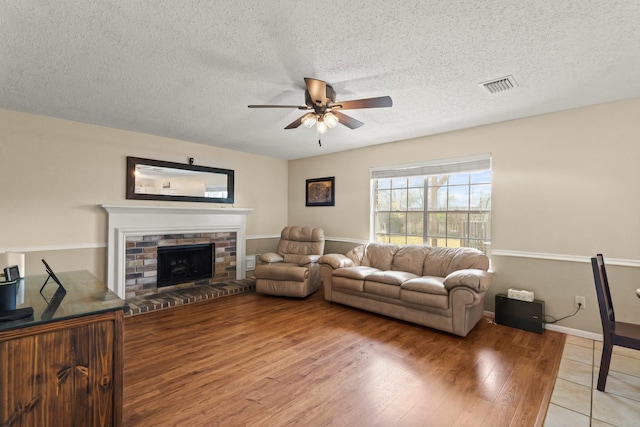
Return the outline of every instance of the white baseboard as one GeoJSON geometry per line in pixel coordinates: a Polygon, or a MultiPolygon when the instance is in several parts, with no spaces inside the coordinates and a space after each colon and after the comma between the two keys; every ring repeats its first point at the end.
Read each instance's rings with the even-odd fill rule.
{"type": "MultiPolygon", "coordinates": [[[[545,329],[562,333],[578,337],[589,339],[596,341],[603,341],[602,335],[590,332],[567,327],[550,324],[545,324],[545,329]]],[[[485,311],[483,313],[484,317],[495,320],[495,312],[485,311]]]]}
{"type": "Polygon", "coordinates": [[[546,324],[544,329],[560,332],[565,334],[579,337],[589,339],[596,341],[603,341],[602,335],[576,329],[550,324],[546,324]]]}

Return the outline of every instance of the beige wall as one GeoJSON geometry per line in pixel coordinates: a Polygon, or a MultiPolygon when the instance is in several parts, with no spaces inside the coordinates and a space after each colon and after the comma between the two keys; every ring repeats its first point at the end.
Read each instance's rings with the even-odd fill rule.
{"type": "Polygon", "coordinates": [[[537,298],[545,300],[548,314],[560,317],[573,311],[573,295],[587,296],[587,309],[559,325],[591,332],[601,332],[588,257],[600,251],[615,263],[630,263],[633,267],[609,266],[618,319],[639,322],[639,301],[632,292],[640,283],[638,235],[640,224],[639,162],[640,158],[640,98],[634,99],[350,151],[287,162],[271,158],[148,135],[9,111],[0,109],[0,148],[3,210],[0,216],[0,252],[28,248],[27,267],[29,274],[41,273],[40,256],[52,259],[61,270],[88,269],[101,278],[104,274],[104,246],[106,242],[106,216],[99,204],[157,204],[163,202],[125,201],[125,157],[134,156],[181,162],[192,156],[200,164],[236,170],[236,206],[256,209],[248,218],[247,254],[272,251],[280,231],[286,225],[311,225],[323,227],[328,238],[327,251],[343,252],[361,240],[369,240],[369,168],[490,152],[493,160],[493,283],[484,308],[493,311],[493,296],[512,287],[534,290],[537,298]],[[305,207],[305,179],[336,176],[336,207],[305,207]]]}
{"type": "MultiPolygon", "coordinates": [[[[630,260],[636,264],[640,258],[640,167],[640,98],[495,124],[466,130],[289,162],[289,223],[321,226],[328,237],[369,240],[369,169],[373,167],[485,153],[491,153],[493,169],[492,212],[494,281],[485,305],[486,310],[493,310],[494,295],[513,287],[534,290],[536,298],[545,300],[548,314],[558,317],[574,312],[574,295],[587,296],[587,309],[558,325],[599,333],[600,328],[592,276],[587,257],[603,251],[606,259],[630,260]],[[305,207],[304,179],[336,176],[336,207],[305,207]]],[[[609,273],[619,318],[640,323],[640,302],[631,291],[640,285],[639,268],[609,266],[609,273]]]]}
{"type": "MultiPolygon", "coordinates": [[[[44,273],[38,257],[45,256],[52,260],[51,266],[60,270],[87,269],[104,279],[104,253],[107,215],[99,204],[147,204],[175,206],[175,202],[125,200],[126,155],[184,163],[192,156],[197,164],[231,169],[235,170],[235,207],[255,209],[247,218],[247,236],[278,233],[287,223],[287,191],[288,173],[286,161],[257,155],[132,132],[4,110],[0,110],[0,180],[2,187],[2,210],[0,216],[0,253],[9,250],[28,251],[26,269],[28,274],[44,273]]],[[[184,203],[183,206],[202,206],[202,203],[184,203]]]]}

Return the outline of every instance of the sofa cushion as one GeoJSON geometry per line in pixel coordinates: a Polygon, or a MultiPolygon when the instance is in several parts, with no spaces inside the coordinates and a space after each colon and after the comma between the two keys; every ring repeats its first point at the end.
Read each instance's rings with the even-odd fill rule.
{"type": "Polygon", "coordinates": [[[340,277],[334,276],[332,279],[332,287],[335,289],[352,290],[350,291],[364,292],[364,279],[356,279],[345,277],[340,277]]]}
{"type": "Polygon", "coordinates": [[[371,267],[357,267],[346,267],[337,269],[333,271],[333,277],[343,277],[353,279],[357,279],[364,280],[366,276],[379,272],[379,270],[375,268],[371,267]]]}
{"type": "Polygon", "coordinates": [[[430,249],[430,246],[408,245],[399,248],[393,257],[392,266],[392,270],[403,271],[409,272],[419,276],[423,275],[423,267],[424,261],[430,249]]]}
{"type": "Polygon", "coordinates": [[[429,276],[445,277],[452,272],[458,270],[475,268],[487,271],[489,266],[489,261],[487,256],[477,249],[465,247],[458,248],[436,247],[432,247],[425,259],[422,275],[429,276]]]}
{"type": "Polygon", "coordinates": [[[401,289],[400,298],[402,301],[413,304],[418,305],[443,309],[448,309],[449,303],[449,297],[446,295],[439,295],[422,292],[418,292],[410,290],[405,289],[401,289]]]}
{"type": "Polygon", "coordinates": [[[364,265],[374,267],[380,270],[391,270],[393,258],[398,249],[398,246],[394,244],[370,243],[366,246],[365,255],[361,265],[364,265]]]}
{"type": "Polygon", "coordinates": [[[383,296],[383,297],[399,299],[400,297],[400,286],[396,285],[387,284],[374,281],[365,280],[364,285],[364,292],[369,294],[383,296]]]}
{"type": "Polygon", "coordinates": [[[352,260],[355,265],[364,265],[363,262],[365,254],[365,251],[366,245],[360,245],[355,247],[348,251],[345,255],[348,258],[352,260]]]}
{"type": "Polygon", "coordinates": [[[393,271],[377,271],[366,275],[364,280],[388,284],[398,286],[408,280],[413,279],[420,276],[408,272],[402,271],[393,271]]]}
{"type": "Polygon", "coordinates": [[[455,271],[467,269],[477,269],[485,271],[489,271],[489,258],[482,251],[472,248],[465,247],[461,248],[458,248],[450,264],[450,271],[446,274],[449,274],[455,271]]]}
{"type": "Polygon", "coordinates": [[[402,284],[400,288],[407,290],[437,295],[448,295],[448,290],[444,284],[444,278],[432,276],[424,276],[416,278],[407,281],[402,284]]]}
{"type": "Polygon", "coordinates": [[[450,263],[455,251],[458,248],[437,247],[433,247],[432,249],[427,255],[424,262],[422,275],[427,276],[445,277],[448,273],[450,263]]]}

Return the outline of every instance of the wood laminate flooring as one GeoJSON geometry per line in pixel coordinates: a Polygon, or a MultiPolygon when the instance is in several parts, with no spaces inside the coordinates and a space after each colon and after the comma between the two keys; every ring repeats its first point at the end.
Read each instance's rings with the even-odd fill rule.
{"type": "Polygon", "coordinates": [[[548,330],[542,335],[497,325],[485,318],[464,338],[325,301],[321,290],[311,297],[301,300],[249,293],[181,306],[125,319],[124,426],[412,426],[542,426],[561,359],[565,335],[548,330]]]}

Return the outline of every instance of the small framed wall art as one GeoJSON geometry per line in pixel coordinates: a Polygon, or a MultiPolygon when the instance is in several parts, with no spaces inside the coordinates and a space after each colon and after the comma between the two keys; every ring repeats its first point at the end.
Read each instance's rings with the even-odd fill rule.
{"type": "Polygon", "coordinates": [[[306,179],[306,206],[335,206],[335,177],[326,177],[324,178],[306,179]]]}

